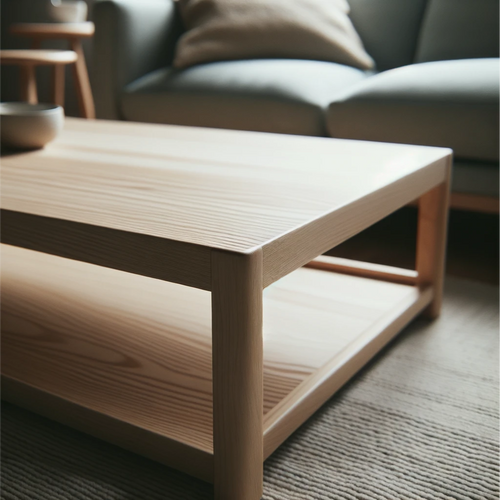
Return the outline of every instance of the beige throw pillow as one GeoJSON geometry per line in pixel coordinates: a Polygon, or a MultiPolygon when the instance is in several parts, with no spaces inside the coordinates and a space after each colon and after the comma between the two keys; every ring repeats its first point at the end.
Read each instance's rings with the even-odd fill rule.
{"type": "Polygon", "coordinates": [[[187,31],[181,37],[177,45],[174,65],[179,68],[212,61],[257,58],[286,58],[319,60],[336,62],[364,69],[373,68],[374,62],[366,51],[348,16],[349,6],[346,0],[178,0],[178,6],[187,31]]]}

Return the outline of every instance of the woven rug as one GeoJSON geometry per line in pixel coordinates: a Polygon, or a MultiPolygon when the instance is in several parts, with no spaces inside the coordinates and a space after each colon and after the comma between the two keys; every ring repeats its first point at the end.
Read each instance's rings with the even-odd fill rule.
{"type": "MultiPolygon", "coordinates": [[[[264,500],[295,500],[470,499],[479,500],[499,498],[498,394],[498,287],[449,278],[446,287],[444,310],[440,319],[434,322],[418,319],[290,438],[265,464],[264,500]]],[[[8,404],[4,404],[2,414],[2,498],[30,500],[45,499],[208,500],[213,498],[211,486],[148,460],[8,404]]]]}

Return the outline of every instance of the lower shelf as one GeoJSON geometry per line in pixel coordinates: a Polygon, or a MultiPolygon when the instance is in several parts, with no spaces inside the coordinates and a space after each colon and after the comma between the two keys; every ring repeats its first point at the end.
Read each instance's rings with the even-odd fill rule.
{"type": "MultiPolygon", "coordinates": [[[[207,480],[212,477],[212,423],[210,293],[22,249],[2,245],[2,361],[3,397],[22,406],[207,480]]],[[[431,289],[422,291],[415,287],[302,268],[264,290],[264,445],[266,457],[419,312],[431,301],[431,289]]]]}

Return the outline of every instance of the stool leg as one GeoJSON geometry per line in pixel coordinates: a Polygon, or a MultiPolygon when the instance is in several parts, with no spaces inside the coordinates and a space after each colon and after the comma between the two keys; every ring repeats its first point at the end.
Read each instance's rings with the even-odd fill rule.
{"type": "Polygon", "coordinates": [[[95,111],[92,93],[89,80],[83,49],[79,39],[71,39],[71,47],[73,51],[77,53],[77,60],[73,66],[73,71],[79,104],[82,116],[91,119],[95,118],[95,111]]]}
{"type": "Polygon", "coordinates": [[[21,100],[33,104],[37,104],[38,101],[36,81],[35,68],[33,65],[24,65],[20,67],[21,81],[21,100]]]}
{"type": "Polygon", "coordinates": [[[64,107],[65,85],[65,65],[54,65],[53,74],[53,102],[57,105],[64,107]]]}

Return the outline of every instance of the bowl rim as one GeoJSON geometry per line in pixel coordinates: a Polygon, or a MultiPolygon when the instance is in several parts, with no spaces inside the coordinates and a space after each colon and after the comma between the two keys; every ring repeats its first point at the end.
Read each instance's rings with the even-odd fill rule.
{"type": "Polygon", "coordinates": [[[37,116],[57,113],[61,112],[63,108],[58,105],[50,103],[44,103],[32,104],[24,102],[0,102],[0,117],[13,116],[37,116]]]}
{"type": "Polygon", "coordinates": [[[83,0],[60,0],[59,2],[55,4],[51,1],[50,3],[52,7],[57,8],[64,7],[62,8],[71,6],[72,7],[78,4],[80,6],[83,4],[87,5],[85,4],[87,3],[83,0]]]}

